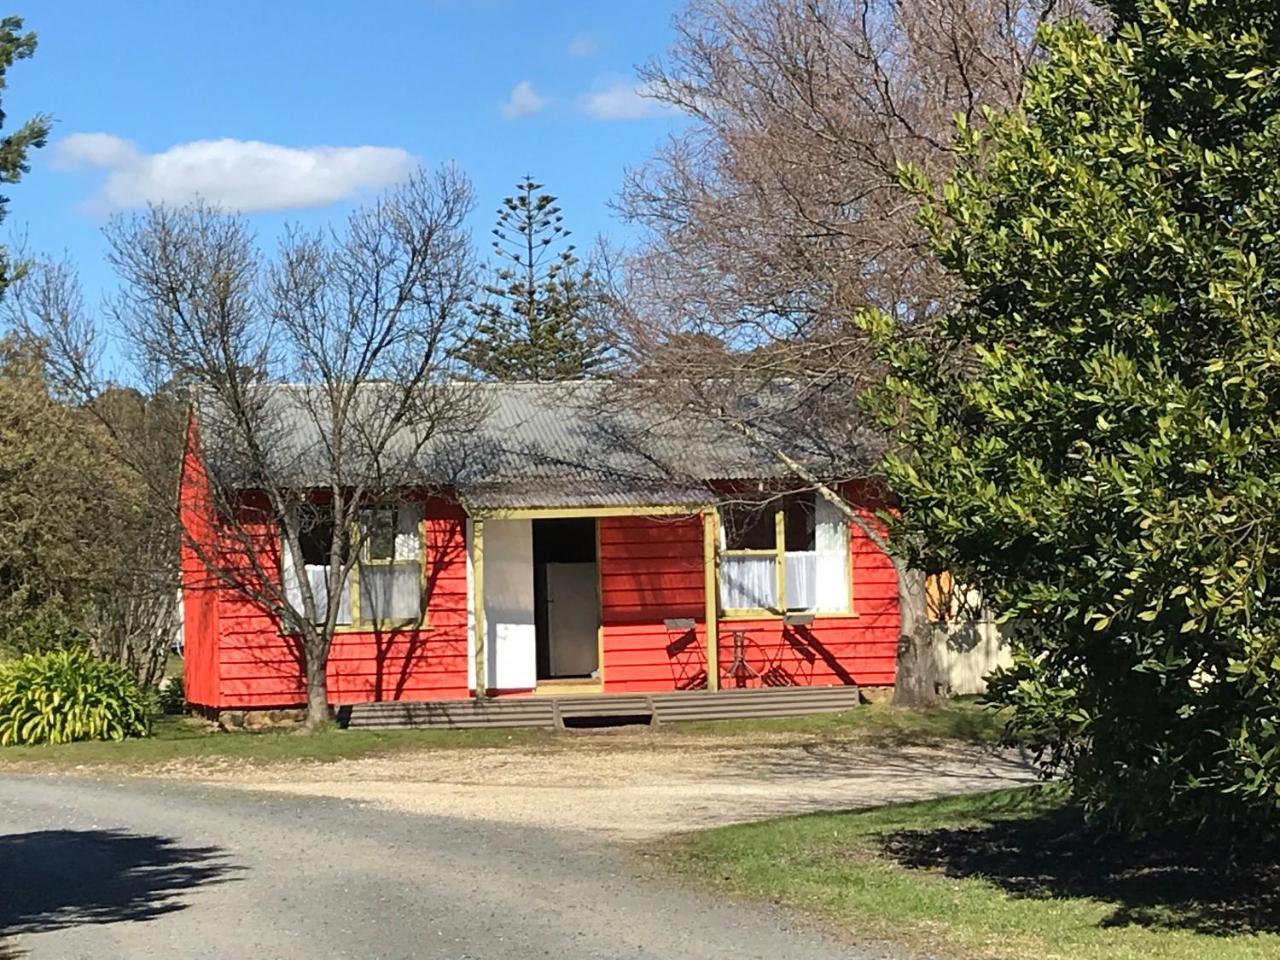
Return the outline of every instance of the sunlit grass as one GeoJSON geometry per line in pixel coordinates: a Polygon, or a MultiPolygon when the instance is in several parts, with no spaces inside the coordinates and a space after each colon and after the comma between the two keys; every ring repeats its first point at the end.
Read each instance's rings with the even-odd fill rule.
{"type": "Polygon", "coordinates": [[[115,742],[91,741],[57,745],[7,747],[0,749],[0,769],[9,764],[66,766],[115,764],[148,765],[203,758],[253,761],[263,763],[303,760],[330,761],[404,751],[525,745],[554,739],[552,732],[501,729],[455,730],[344,730],[335,726],[311,733],[289,732],[231,733],[212,731],[203,722],[189,718],[165,718],[156,722],[151,737],[115,742]]]}
{"type": "Polygon", "coordinates": [[[860,941],[887,940],[946,956],[974,956],[1019,960],[1146,960],[1261,960],[1280,956],[1280,873],[1275,858],[1262,854],[1240,863],[1209,842],[1178,838],[1127,844],[1090,835],[1058,787],[1043,787],[885,807],[869,811],[813,815],[716,829],[668,843],[656,852],[670,867],[698,885],[734,895],[782,903],[837,923],[860,941]]]}
{"type": "Polygon", "coordinates": [[[1000,740],[1004,724],[1000,714],[979,704],[970,697],[943,701],[924,709],[907,709],[884,703],[867,704],[844,712],[802,716],[714,721],[695,721],[670,725],[673,736],[712,735],[788,734],[832,740],[865,740],[884,745],[924,744],[950,740],[960,740],[973,743],[993,743],[1000,740]]]}
{"type": "Polygon", "coordinates": [[[954,742],[991,743],[998,738],[1001,726],[998,716],[970,701],[949,701],[925,710],[907,710],[884,704],[870,704],[836,714],[664,724],[653,728],[631,727],[602,732],[487,728],[464,730],[346,730],[334,727],[314,732],[216,732],[195,718],[161,718],[155,725],[151,737],[120,742],[86,742],[49,746],[0,748],[0,770],[7,766],[71,767],[105,765],[149,766],[184,760],[219,759],[266,764],[297,760],[329,761],[400,752],[449,749],[518,747],[525,750],[647,749],[713,739],[720,748],[749,748],[759,743],[864,743],[881,746],[954,742]]]}

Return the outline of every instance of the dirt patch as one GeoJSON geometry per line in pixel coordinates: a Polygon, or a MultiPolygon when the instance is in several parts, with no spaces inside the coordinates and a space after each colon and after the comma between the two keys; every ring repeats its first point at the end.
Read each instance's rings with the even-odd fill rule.
{"type": "MultiPolygon", "coordinates": [[[[197,779],[247,789],[347,799],[402,811],[583,831],[613,839],[637,840],[708,827],[807,812],[859,808],[938,796],[992,790],[1035,781],[1035,773],[1017,754],[970,746],[879,748],[850,743],[762,745],[754,749],[727,746],[711,740],[620,751],[605,738],[571,751],[510,748],[412,753],[324,763],[293,763],[257,768],[229,764],[214,770],[203,764],[197,779]]],[[[193,778],[190,767],[159,772],[193,778]]]]}

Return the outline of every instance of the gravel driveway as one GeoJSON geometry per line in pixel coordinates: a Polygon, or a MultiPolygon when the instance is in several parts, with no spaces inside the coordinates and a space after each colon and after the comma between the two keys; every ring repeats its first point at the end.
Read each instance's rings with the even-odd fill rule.
{"type": "Polygon", "coordinates": [[[389,812],[331,799],[293,797],[153,780],[109,781],[0,774],[0,956],[7,947],[24,960],[530,960],[863,960],[904,954],[891,948],[849,945],[765,905],[741,906],[647,879],[625,852],[580,834],[389,812]]]}
{"type": "Polygon", "coordinates": [[[12,774],[0,776],[0,958],[10,946],[30,960],[201,958],[448,960],[554,957],[558,960],[637,960],[905,958],[906,952],[885,945],[844,943],[765,905],[723,902],[645,875],[643,862],[618,848],[617,840],[635,840],[723,823],[1010,786],[1033,779],[1018,757],[976,747],[906,748],[764,739],[750,746],[714,737],[670,739],[626,732],[583,736],[545,746],[405,753],[360,760],[255,766],[229,761],[180,762],[140,772],[89,768],[83,778],[12,774]]]}
{"type": "Polygon", "coordinates": [[[973,746],[879,748],[862,743],[828,744],[762,743],[754,747],[708,738],[679,743],[647,741],[642,734],[614,734],[581,738],[569,747],[448,750],[323,763],[299,763],[261,768],[173,769],[168,774],[250,790],[350,800],[390,810],[585,832],[610,839],[639,840],[718,825],[824,810],[847,809],[1014,786],[1035,781],[1035,774],[1017,754],[973,746]]]}

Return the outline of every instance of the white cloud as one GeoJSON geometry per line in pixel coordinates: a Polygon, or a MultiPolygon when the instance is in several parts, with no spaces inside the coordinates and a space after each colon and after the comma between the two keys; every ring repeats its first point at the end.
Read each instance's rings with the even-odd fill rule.
{"type": "Polygon", "coordinates": [[[546,100],[537,93],[530,81],[519,81],[512,90],[507,100],[501,107],[503,116],[509,118],[517,118],[532,115],[541,111],[546,106],[546,100]]]}
{"type": "Polygon", "coordinates": [[[91,205],[109,210],[131,209],[151,203],[185,203],[198,198],[215,205],[245,212],[298,209],[324,206],[366,190],[383,188],[403,179],[413,168],[416,160],[404,149],[372,146],[295,148],[262,142],[231,139],[205,140],[179,144],[157,153],[143,153],[133,142],[107,133],[76,133],[58,143],[53,160],[58,169],[106,169],[106,179],[91,205]]]}
{"type": "Polygon", "coordinates": [[[592,34],[585,32],[580,32],[571,38],[567,48],[568,56],[579,58],[591,57],[598,52],[598,42],[592,34]]]}
{"type": "Polygon", "coordinates": [[[645,119],[671,115],[676,112],[673,108],[649,97],[649,86],[620,79],[604,89],[585,95],[581,100],[582,109],[595,119],[645,119]]]}
{"type": "Polygon", "coordinates": [[[77,133],[71,135],[57,145],[53,161],[54,167],[58,169],[74,169],[86,167],[112,167],[124,165],[132,161],[137,155],[137,149],[131,142],[110,134],[102,133],[77,133]]]}

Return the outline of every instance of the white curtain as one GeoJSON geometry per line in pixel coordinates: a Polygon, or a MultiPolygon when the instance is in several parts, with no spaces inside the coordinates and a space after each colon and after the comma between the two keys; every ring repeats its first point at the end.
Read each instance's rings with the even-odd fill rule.
{"type": "MultiPolygon", "coordinates": [[[[316,607],[317,614],[322,620],[326,610],[328,594],[327,583],[329,567],[325,565],[308,564],[304,568],[316,607]]],[[[283,550],[282,579],[286,598],[295,609],[301,611],[303,606],[302,591],[294,571],[290,552],[286,546],[283,550]]],[[[336,621],[337,625],[348,625],[352,622],[351,613],[350,578],[344,581],[336,621]]]]}
{"type": "Polygon", "coordinates": [[[421,504],[406,504],[395,508],[394,561],[386,564],[362,564],[360,568],[360,595],[361,617],[363,621],[406,621],[419,619],[422,611],[422,546],[421,527],[423,513],[421,504]]]}
{"type": "Polygon", "coordinates": [[[846,612],[850,605],[850,576],[849,557],[850,541],[849,522],[843,512],[821,495],[815,497],[815,525],[816,569],[814,607],[819,612],[846,612]]]}
{"type": "Polygon", "coordinates": [[[723,555],[720,562],[720,585],[722,606],[727,609],[761,608],[768,609],[776,608],[776,559],[771,556],[745,556],[723,555]]]}
{"type": "Polygon", "coordinates": [[[422,591],[421,564],[416,561],[398,561],[393,564],[365,564],[360,568],[360,594],[362,619],[369,621],[403,621],[416,620],[420,616],[422,591]]]}
{"type": "Polygon", "coordinates": [[[785,554],[786,607],[790,610],[814,610],[817,604],[818,555],[816,551],[790,551],[785,554]]]}
{"type": "Polygon", "coordinates": [[[418,504],[407,504],[396,509],[396,527],[394,551],[396,561],[404,560],[421,561],[422,551],[421,527],[423,516],[422,506],[418,504]]]}

